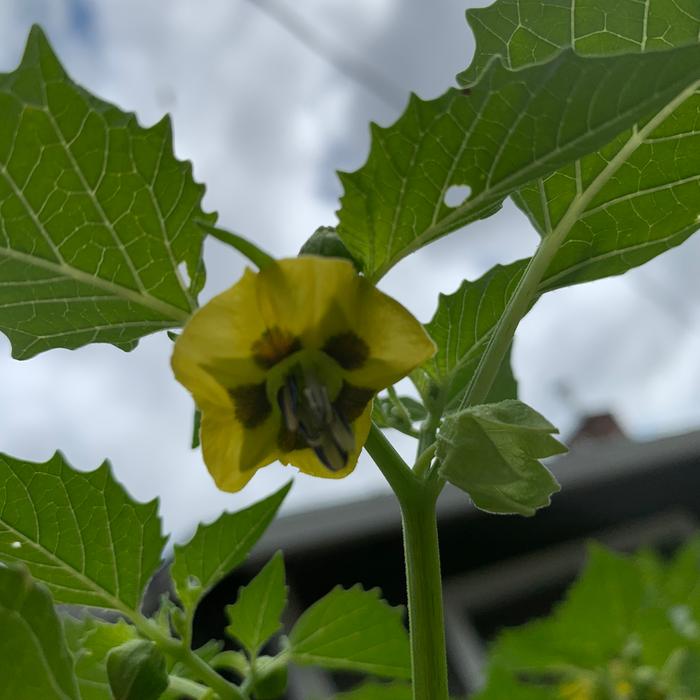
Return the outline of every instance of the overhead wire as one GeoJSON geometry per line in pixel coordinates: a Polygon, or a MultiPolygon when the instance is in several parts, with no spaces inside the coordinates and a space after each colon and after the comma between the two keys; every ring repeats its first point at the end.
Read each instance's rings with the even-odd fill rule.
{"type": "Polygon", "coordinates": [[[391,108],[399,111],[404,108],[408,93],[391,79],[366,62],[337,47],[335,41],[324,36],[309,24],[301,14],[282,4],[273,0],[245,0],[250,4],[273,20],[313,53],[391,108]]]}

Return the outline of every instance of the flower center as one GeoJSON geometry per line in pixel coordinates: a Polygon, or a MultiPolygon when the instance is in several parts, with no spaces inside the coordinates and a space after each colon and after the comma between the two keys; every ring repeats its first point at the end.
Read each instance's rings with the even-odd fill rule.
{"type": "Polygon", "coordinates": [[[338,471],[345,467],[350,453],[354,448],[355,444],[353,432],[347,422],[330,400],[326,386],[322,384],[315,374],[297,366],[287,376],[283,385],[279,390],[277,398],[286,432],[300,435],[308,447],[312,448],[322,464],[332,471],[338,471]]]}
{"type": "Polygon", "coordinates": [[[283,426],[281,442],[290,450],[307,447],[312,449],[325,467],[332,471],[339,471],[346,466],[349,455],[355,447],[355,440],[347,418],[335,403],[343,387],[342,372],[337,362],[321,351],[303,350],[293,354],[274,367],[268,376],[267,391],[271,403],[279,407],[283,426]]]}

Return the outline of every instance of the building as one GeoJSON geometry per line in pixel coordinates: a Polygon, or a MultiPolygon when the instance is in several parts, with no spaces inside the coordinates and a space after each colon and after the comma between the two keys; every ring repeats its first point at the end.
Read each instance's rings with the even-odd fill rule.
{"type": "MultiPolygon", "coordinates": [[[[475,509],[463,493],[448,486],[439,501],[439,523],[447,624],[446,632],[453,694],[465,694],[479,686],[486,645],[503,626],[516,625],[548,612],[577,574],[585,558],[585,541],[593,538],[625,551],[644,545],[670,550],[694,531],[700,515],[700,431],[645,443],[629,441],[609,416],[586,420],[572,441],[572,452],[548,464],[563,487],[550,506],[530,518],[488,515],[475,509]],[[587,431],[589,425],[606,428],[587,431]]],[[[379,587],[392,605],[405,603],[402,544],[398,506],[390,495],[289,516],[275,521],[244,566],[216,588],[202,604],[196,619],[196,635],[202,643],[213,636],[223,638],[224,605],[231,602],[239,586],[247,582],[275,550],[283,549],[290,591],[289,621],[339,583],[347,587],[359,582],[366,588],[379,587]]],[[[356,678],[309,669],[290,670],[289,700],[331,697],[335,691],[351,687],[356,678]]]]}

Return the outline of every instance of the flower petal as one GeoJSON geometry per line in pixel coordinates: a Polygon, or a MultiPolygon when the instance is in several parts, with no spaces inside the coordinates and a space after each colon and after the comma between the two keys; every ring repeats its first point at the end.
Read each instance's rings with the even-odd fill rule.
{"type": "Polygon", "coordinates": [[[228,290],[217,296],[197,311],[188,322],[175,344],[172,363],[176,378],[189,389],[202,409],[211,404],[225,406],[230,404],[226,389],[239,384],[246,384],[264,381],[265,369],[255,362],[252,348],[264,335],[267,330],[257,308],[256,274],[247,268],[241,280],[228,290]]]}
{"type": "Polygon", "coordinates": [[[333,471],[324,466],[311,448],[297,450],[280,455],[279,460],[284,464],[290,464],[297,467],[301,471],[309,475],[325,478],[338,479],[345,477],[354,470],[370,429],[371,420],[372,402],[370,401],[362,414],[351,426],[355,441],[355,448],[349,455],[346,467],[338,471],[333,471]]]}
{"type": "Polygon", "coordinates": [[[380,291],[364,278],[358,278],[357,292],[354,302],[361,311],[352,329],[368,346],[368,359],[359,367],[349,369],[345,375],[350,383],[360,386],[370,387],[377,391],[393,384],[432,356],[436,350],[435,345],[423,327],[408,310],[395,300],[380,291]]]}
{"type": "Polygon", "coordinates": [[[236,418],[232,410],[211,410],[203,413],[201,425],[201,442],[205,464],[218,487],[224,491],[235,492],[241,490],[248,482],[258,469],[275,461],[278,457],[277,438],[280,428],[279,419],[272,415],[256,428],[244,428],[236,418]]]}
{"type": "Polygon", "coordinates": [[[260,312],[268,325],[284,324],[294,334],[300,337],[305,348],[324,349],[346,369],[351,382],[379,390],[394,383],[433,355],[436,348],[421,324],[399,303],[376,288],[365,278],[357,274],[351,263],[345,260],[304,256],[296,259],[283,259],[261,271],[259,278],[258,296],[260,312]]]}
{"type": "Polygon", "coordinates": [[[282,326],[301,339],[303,347],[309,349],[320,349],[327,338],[348,329],[354,322],[360,310],[353,304],[358,277],[351,262],[346,260],[306,256],[297,258],[277,260],[276,264],[267,266],[259,273],[258,300],[260,312],[268,326],[282,326]]]}

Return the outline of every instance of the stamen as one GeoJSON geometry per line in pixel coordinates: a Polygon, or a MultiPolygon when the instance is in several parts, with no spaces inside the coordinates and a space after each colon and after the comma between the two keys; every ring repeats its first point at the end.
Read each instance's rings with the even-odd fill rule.
{"type": "Polygon", "coordinates": [[[299,426],[299,422],[296,413],[298,401],[298,391],[294,377],[291,375],[286,379],[285,383],[278,393],[278,403],[288,432],[293,433],[297,432],[299,426]]]}
{"type": "Polygon", "coordinates": [[[334,406],[329,397],[327,388],[312,371],[297,366],[292,369],[278,393],[278,402],[283,420],[285,436],[285,446],[296,443],[299,437],[306,447],[313,449],[319,460],[331,471],[339,471],[345,467],[350,453],[355,448],[355,439],[348,422],[334,406]]]}

